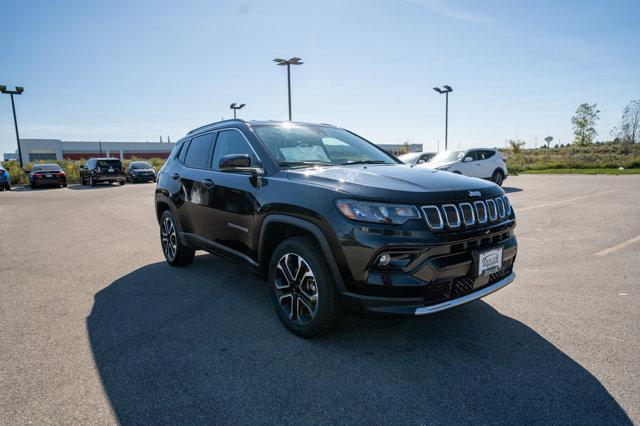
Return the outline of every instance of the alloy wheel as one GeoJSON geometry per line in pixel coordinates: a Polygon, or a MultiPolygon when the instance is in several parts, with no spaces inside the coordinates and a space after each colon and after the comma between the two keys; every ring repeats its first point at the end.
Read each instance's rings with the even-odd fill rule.
{"type": "Polygon", "coordinates": [[[165,217],[162,223],[161,232],[161,236],[162,248],[165,255],[169,261],[173,261],[175,258],[177,250],[177,236],[174,224],[170,218],[165,217]]]}
{"type": "Polygon", "coordinates": [[[275,287],[277,300],[280,308],[291,321],[302,326],[308,325],[314,318],[318,309],[318,288],[314,274],[307,262],[300,255],[293,253],[287,253],[280,258],[276,265],[275,278],[275,287]]]}

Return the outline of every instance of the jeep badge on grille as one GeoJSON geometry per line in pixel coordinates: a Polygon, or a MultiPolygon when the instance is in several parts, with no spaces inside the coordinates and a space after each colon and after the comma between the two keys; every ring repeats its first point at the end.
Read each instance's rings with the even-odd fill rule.
{"type": "Polygon", "coordinates": [[[468,193],[470,197],[479,197],[481,196],[481,192],[479,191],[469,191],[468,193]]]}

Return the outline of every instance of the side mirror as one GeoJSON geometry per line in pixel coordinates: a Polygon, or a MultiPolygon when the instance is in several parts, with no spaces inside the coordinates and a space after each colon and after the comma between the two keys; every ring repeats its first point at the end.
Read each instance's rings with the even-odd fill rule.
{"type": "Polygon", "coordinates": [[[222,157],[219,162],[219,170],[225,172],[246,172],[253,171],[251,164],[252,161],[250,156],[247,154],[233,154],[222,157]]]}
{"type": "Polygon", "coordinates": [[[85,169],[85,166],[81,165],[80,164],[79,169],[85,169]]]}
{"type": "Polygon", "coordinates": [[[474,159],[470,156],[466,156],[468,157],[465,157],[463,161],[466,162],[474,161],[472,160],[474,159]]]}

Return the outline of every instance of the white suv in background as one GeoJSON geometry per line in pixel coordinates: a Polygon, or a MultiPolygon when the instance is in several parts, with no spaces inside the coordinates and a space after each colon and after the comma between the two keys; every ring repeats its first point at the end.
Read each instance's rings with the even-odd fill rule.
{"type": "Polygon", "coordinates": [[[461,174],[472,177],[488,179],[501,186],[508,175],[507,166],[501,153],[496,148],[474,148],[466,150],[445,151],[438,154],[429,161],[416,166],[429,168],[461,174]]]}

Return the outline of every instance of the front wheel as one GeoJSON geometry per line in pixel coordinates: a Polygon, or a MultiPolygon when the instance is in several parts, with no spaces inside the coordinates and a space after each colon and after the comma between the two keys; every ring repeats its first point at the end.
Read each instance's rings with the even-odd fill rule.
{"type": "Polygon", "coordinates": [[[166,210],[161,217],[160,226],[160,233],[162,250],[166,260],[171,266],[184,266],[190,264],[193,260],[195,255],[195,251],[181,242],[177,230],[176,222],[174,217],[170,210],[166,210]]]}
{"type": "Polygon", "coordinates": [[[499,186],[501,186],[503,182],[504,178],[502,171],[498,170],[495,170],[492,176],[491,180],[499,186]]]}
{"type": "Polygon", "coordinates": [[[93,187],[97,186],[96,185],[96,183],[92,177],[89,177],[89,185],[93,187]]]}
{"type": "Polygon", "coordinates": [[[269,266],[269,283],[271,288],[274,307],[281,321],[292,332],[304,338],[312,338],[321,336],[336,327],[342,316],[342,307],[329,269],[322,253],[314,241],[308,238],[300,237],[296,237],[285,240],[277,247],[272,256],[269,266]]]}

